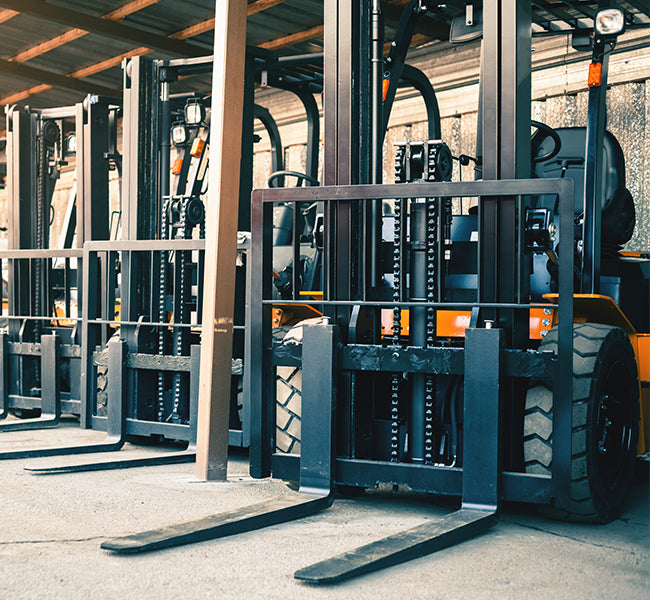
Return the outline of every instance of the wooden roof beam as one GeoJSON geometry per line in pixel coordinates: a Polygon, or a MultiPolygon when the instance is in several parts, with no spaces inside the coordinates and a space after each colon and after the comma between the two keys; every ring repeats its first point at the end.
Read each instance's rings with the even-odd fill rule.
{"type": "Polygon", "coordinates": [[[287,0],[255,0],[251,1],[249,0],[248,9],[247,15],[249,16],[268,9],[283,3],[287,0]]]}
{"type": "Polygon", "coordinates": [[[18,14],[19,14],[18,11],[10,10],[0,10],[0,24],[5,22],[9,20],[18,14]]]}
{"type": "MultiPolygon", "coordinates": [[[[35,46],[31,47],[8,59],[15,62],[24,62],[53,50],[88,34],[87,30],[75,28],[35,46]]],[[[101,18],[119,22],[125,17],[159,2],[161,0],[134,0],[125,5],[102,16],[101,18]]],[[[198,23],[184,30],[182,37],[177,34],[171,34],[169,38],[180,39],[186,39],[196,36],[214,29],[214,18],[198,23]]],[[[286,0],[254,0],[248,4],[248,15],[255,14],[286,2],[286,0]]],[[[12,10],[2,10],[0,14],[0,24],[20,13],[12,10]]]]}
{"type": "MultiPolygon", "coordinates": [[[[66,75],[56,74],[61,77],[71,79],[80,79],[119,65],[126,58],[147,54],[153,51],[148,47],[141,46],[100,62],[89,65],[66,75]]],[[[0,104],[13,104],[58,86],[44,81],[42,84],[17,92],[0,99],[0,104]]],[[[170,35],[170,37],[179,40],[183,40],[214,29],[216,19],[212,18],[183,29],[170,35]]],[[[268,42],[267,44],[274,44],[272,48],[278,48],[322,35],[322,25],[303,32],[268,42]]],[[[255,0],[248,5],[248,15],[257,13],[282,3],[287,0],[255,0]]],[[[132,4],[147,0],[135,0],[132,4]]],[[[114,91],[107,95],[116,95],[114,91]]],[[[29,79],[26,75],[24,78],[29,79]]]]}
{"type": "Polygon", "coordinates": [[[144,45],[154,50],[185,57],[200,56],[206,54],[206,48],[120,23],[48,3],[42,0],[0,0],[0,6],[37,18],[58,23],[70,27],[82,29],[88,32],[124,42],[139,45],[144,45]]]}
{"type": "MultiPolygon", "coordinates": [[[[40,44],[31,47],[8,59],[14,62],[24,62],[33,58],[37,57],[77,39],[83,37],[89,33],[85,30],[76,28],[68,31],[63,34],[50,39],[40,44]]],[[[102,16],[101,18],[116,21],[121,21],[124,17],[134,13],[159,2],[161,0],[134,0],[127,4],[102,16]]]]}
{"type": "Polygon", "coordinates": [[[260,44],[259,46],[266,49],[273,50],[292,45],[304,42],[317,37],[322,37],[324,30],[324,25],[319,25],[306,30],[305,30],[279,38],[260,44]]]}
{"type": "Polygon", "coordinates": [[[67,89],[84,93],[96,93],[110,96],[121,95],[121,90],[112,89],[102,85],[94,84],[90,82],[82,81],[73,77],[30,66],[4,60],[0,60],[0,73],[28,80],[39,81],[47,85],[67,89]]]}

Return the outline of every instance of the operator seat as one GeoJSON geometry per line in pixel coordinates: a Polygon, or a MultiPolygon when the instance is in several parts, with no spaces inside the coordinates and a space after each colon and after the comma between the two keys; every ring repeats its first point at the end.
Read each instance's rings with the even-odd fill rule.
{"type": "MultiPolygon", "coordinates": [[[[603,148],[601,174],[602,203],[601,232],[603,242],[617,246],[625,243],[632,237],[635,221],[634,203],[630,193],[625,186],[625,161],[619,142],[611,132],[605,131],[603,138],[603,148]]],[[[533,163],[533,177],[544,178],[557,178],[568,177],[574,180],[574,208],[576,216],[583,213],[586,129],[582,127],[566,127],[554,129],[561,141],[559,153],[547,161],[533,163]]],[[[535,155],[540,156],[547,153],[553,148],[554,141],[547,136],[536,150],[535,155]]]]}
{"type": "MultiPolygon", "coordinates": [[[[603,137],[603,153],[601,171],[602,193],[601,234],[601,266],[600,293],[613,299],[620,307],[637,331],[647,331],[650,326],[650,314],[647,309],[650,299],[650,266],[647,259],[625,256],[620,253],[621,246],[631,239],[634,230],[635,216],[634,202],[630,193],[625,186],[625,163],[621,148],[615,136],[607,130],[603,137]]],[[[544,178],[569,177],[574,180],[574,213],[578,217],[583,213],[586,129],[577,127],[555,129],[561,140],[561,148],[557,155],[548,160],[533,164],[533,176],[544,178]]],[[[538,301],[549,291],[557,291],[555,283],[550,281],[558,269],[542,256],[533,256],[534,266],[531,278],[531,294],[538,301]]],[[[554,141],[546,137],[535,151],[536,156],[542,156],[552,150],[554,141]]],[[[540,198],[541,205],[551,209],[556,199],[540,198]]]]}

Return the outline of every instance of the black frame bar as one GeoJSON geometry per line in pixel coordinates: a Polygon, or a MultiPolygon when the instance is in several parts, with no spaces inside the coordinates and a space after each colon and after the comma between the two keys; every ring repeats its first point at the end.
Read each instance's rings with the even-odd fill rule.
{"type": "MultiPolygon", "coordinates": [[[[518,197],[517,204],[521,210],[521,196],[556,195],[559,199],[560,223],[560,254],[571,257],[573,236],[565,232],[573,232],[573,182],[566,179],[532,179],[441,183],[421,183],[390,185],[330,186],[315,188],[257,190],[253,193],[251,269],[251,334],[263,341],[251,360],[252,389],[261,390],[252,397],[251,412],[254,423],[251,441],[251,474],[255,477],[268,476],[283,458],[273,454],[273,365],[284,363],[274,361],[270,337],[270,311],[274,302],[271,298],[269,276],[272,247],[269,235],[273,204],[292,202],[319,202],[344,205],[371,199],[469,197],[497,199],[518,197]]],[[[560,340],[557,366],[553,369],[554,411],[554,455],[552,480],[541,485],[539,476],[518,473],[513,475],[518,482],[530,479],[532,486],[547,486],[546,491],[539,489],[531,497],[531,501],[546,501],[549,496],[555,498],[557,506],[567,506],[570,484],[572,371],[573,331],[573,271],[571,263],[564,261],[559,270],[559,299],[557,304],[547,306],[557,308],[560,340]]],[[[350,305],[383,306],[381,302],[365,299],[340,299],[325,287],[323,300],[300,300],[304,304],[312,304],[326,314],[334,307],[349,309],[350,305]]],[[[452,307],[479,308],[506,307],[510,309],[526,310],[534,306],[517,298],[515,302],[494,302],[454,303],[452,307]]],[[[345,458],[352,480],[336,482],[345,485],[355,485],[353,462],[345,458]]],[[[420,302],[418,306],[443,308],[451,306],[442,302],[420,302]]],[[[445,493],[450,491],[443,482],[426,491],[445,493]]],[[[336,270],[336,258],[331,256],[323,268],[336,270]]],[[[403,469],[403,465],[385,463],[382,468],[387,474],[392,468],[403,469]]],[[[452,354],[454,350],[441,348],[439,352],[452,354]]],[[[503,493],[511,493],[514,487],[506,486],[503,493]]],[[[412,468],[438,469],[427,465],[412,468]]],[[[415,303],[397,302],[401,307],[415,303]]],[[[524,353],[534,352],[529,350],[519,350],[524,353]]],[[[516,347],[507,351],[516,353],[516,347]]],[[[492,235],[499,235],[497,228],[492,235]]],[[[410,349],[401,349],[406,354],[410,349]]],[[[515,492],[518,499],[522,496],[515,492]]]]}

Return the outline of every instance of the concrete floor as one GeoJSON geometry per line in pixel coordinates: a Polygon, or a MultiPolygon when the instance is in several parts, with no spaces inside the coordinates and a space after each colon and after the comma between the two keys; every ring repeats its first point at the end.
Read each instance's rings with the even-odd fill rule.
{"type": "MultiPolygon", "coordinates": [[[[49,466],[70,461],[64,458],[0,461],[0,599],[130,599],[259,598],[288,600],[293,598],[416,599],[500,599],[561,598],[645,599],[650,597],[650,511],[647,469],[640,474],[623,517],[603,527],[550,522],[526,506],[506,506],[499,524],[483,536],[430,556],[333,586],[318,587],[293,580],[294,570],[450,512],[455,506],[420,495],[367,491],[359,500],[341,499],[321,514],[255,532],[147,554],[126,556],[112,555],[98,547],[103,539],[205,516],[282,495],[287,489],[281,481],[254,481],[248,476],[246,458],[238,455],[229,461],[229,483],[210,483],[195,481],[193,464],[35,477],[22,469],[26,466],[49,466]]],[[[0,433],[0,450],[100,442],[104,435],[68,424],[50,431],[0,433]]],[[[150,454],[153,449],[129,446],[119,457],[150,454]]],[[[96,456],[77,457],[78,462],[96,460],[96,456]]]]}

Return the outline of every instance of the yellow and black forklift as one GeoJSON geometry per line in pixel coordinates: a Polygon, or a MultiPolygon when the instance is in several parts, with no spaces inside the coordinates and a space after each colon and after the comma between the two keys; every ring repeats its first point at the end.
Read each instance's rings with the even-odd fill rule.
{"type": "Polygon", "coordinates": [[[462,499],[458,512],[295,572],[296,578],[315,583],[333,582],[418,557],[482,533],[497,522],[502,502],[525,502],[543,507],[559,518],[607,523],[622,511],[638,455],[644,453],[650,371],[649,255],[621,251],[634,230],[634,199],[625,185],[625,163],[619,143],[606,126],[607,61],[624,29],[650,25],[650,10],[641,2],[455,1],[444,3],[412,0],[407,4],[388,56],[384,56],[380,2],[373,0],[325,0],[323,186],[257,190],[252,193],[251,303],[248,326],[251,387],[251,475],[300,481],[299,491],[280,499],[191,522],[104,542],[101,546],[115,552],[139,552],[233,534],[312,514],[330,505],[337,490],[347,492],[388,484],[462,499]],[[475,181],[450,181],[454,156],[439,137],[397,147],[394,184],[382,184],[382,151],[386,125],[415,24],[425,18],[445,27],[453,42],[482,39],[477,156],[460,158],[477,166],[475,181]],[[589,53],[587,127],[555,129],[531,120],[531,33],[569,35],[589,53]],[[273,219],[275,208],[292,206],[295,216],[314,204],[322,216],[311,237],[302,236],[294,216],[291,242],[296,260],[308,244],[321,252],[320,287],[306,289],[295,260],[291,288],[281,300],[285,306],[309,304],[323,316],[303,329],[301,338],[274,341],[273,219]],[[301,455],[276,452],[276,371],[284,365],[302,369],[301,455]],[[475,199],[475,208],[460,212],[458,200],[475,199]]]}

